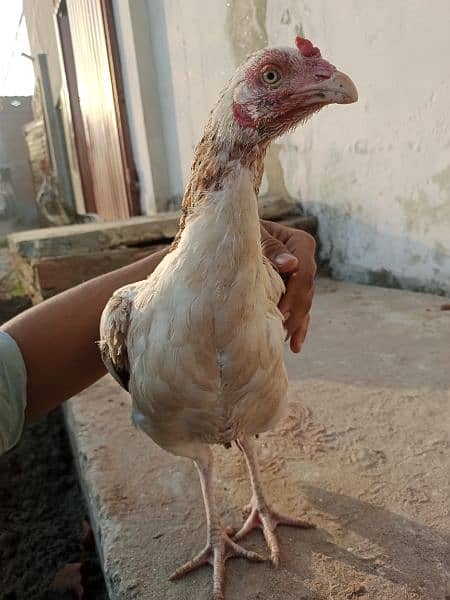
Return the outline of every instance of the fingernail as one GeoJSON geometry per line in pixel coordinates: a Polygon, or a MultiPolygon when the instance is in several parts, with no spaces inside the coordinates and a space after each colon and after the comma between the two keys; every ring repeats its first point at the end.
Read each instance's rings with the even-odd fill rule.
{"type": "Polygon", "coordinates": [[[286,253],[282,253],[277,255],[274,259],[274,261],[278,266],[282,266],[293,259],[293,255],[286,253]]]}
{"type": "Polygon", "coordinates": [[[282,312],[284,321],[287,321],[289,318],[291,314],[290,311],[285,311],[287,312],[282,312]]]}

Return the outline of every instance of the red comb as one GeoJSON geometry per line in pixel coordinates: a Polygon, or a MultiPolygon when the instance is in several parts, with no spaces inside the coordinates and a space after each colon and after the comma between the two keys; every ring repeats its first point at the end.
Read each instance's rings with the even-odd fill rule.
{"type": "Polygon", "coordinates": [[[321,56],[319,48],[315,47],[310,41],[304,38],[297,36],[295,41],[296,45],[300,52],[304,57],[308,57],[321,56]]]}

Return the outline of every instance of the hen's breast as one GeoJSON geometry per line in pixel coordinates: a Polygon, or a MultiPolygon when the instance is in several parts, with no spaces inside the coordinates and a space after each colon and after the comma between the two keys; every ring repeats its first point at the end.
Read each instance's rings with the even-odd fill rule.
{"type": "Polygon", "coordinates": [[[150,283],[135,297],[128,339],[130,367],[130,391],[133,396],[133,420],[161,446],[171,448],[195,441],[210,443],[225,443],[243,434],[257,433],[270,427],[277,418],[283,405],[287,384],[283,358],[284,329],[276,304],[283,288],[282,280],[262,260],[241,266],[235,278],[225,286],[218,285],[216,280],[199,277],[198,269],[189,269],[186,264],[180,265],[174,256],[171,264],[167,266],[164,276],[150,283]]]}
{"type": "Polygon", "coordinates": [[[283,359],[284,332],[280,313],[276,307],[284,288],[281,278],[262,258],[258,209],[251,173],[237,161],[233,172],[220,191],[210,193],[196,211],[191,213],[176,247],[159,266],[144,289],[140,289],[134,300],[128,339],[128,351],[130,366],[130,391],[133,397],[135,421],[160,445],[167,448],[180,447],[191,442],[225,443],[242,434],[256,433],[271,426],[279,413],[285,396],[287,383],[283,359]]]}

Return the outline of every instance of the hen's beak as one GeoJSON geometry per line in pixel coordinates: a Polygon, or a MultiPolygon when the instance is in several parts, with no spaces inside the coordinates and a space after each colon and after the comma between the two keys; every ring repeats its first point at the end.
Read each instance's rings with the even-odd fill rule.
{"type": "Polygon", "coordinates": [[[312,85],[308,88],[303,88],[300,96],[303,106],[322,104],[325,105],[333,103],[342,104],[348,104],[358,101],[358,92],[352,80],[345,74],[339,71],[334,71],[331,76],[324,77],[312,85]]]}
{"type": "Polygon", "coordinates": [[[358,99],[358,93],[356,87],[351,79],[346,74],[339,71],[336,71],[329,81],[329,86],[325,93],[335,98],[331,102],[342,104],[347,104],[356,102],[358,99]]]}
{"type": "Polygon", "coordinates": [[[315,97],[321,102],[327,103],[347,104],[356,102],[358,99],[358,92],[352,80],[345,74],[339,71],[335,71],[330,78],[325,79],[315,85],[311,91],[315,97]]]}

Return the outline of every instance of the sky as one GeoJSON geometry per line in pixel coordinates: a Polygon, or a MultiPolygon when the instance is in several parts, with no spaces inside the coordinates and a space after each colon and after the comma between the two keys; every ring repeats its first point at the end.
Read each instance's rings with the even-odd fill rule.
{"type": "Polygon", "coordinates": [[[20,54],[23,52],[30,53],[26,27],[24,18],[20,21],[22,13],[22,0],[0,0],[0,96],[32,95],[34,88],[34,75],[31,61],[20,54]]]}

